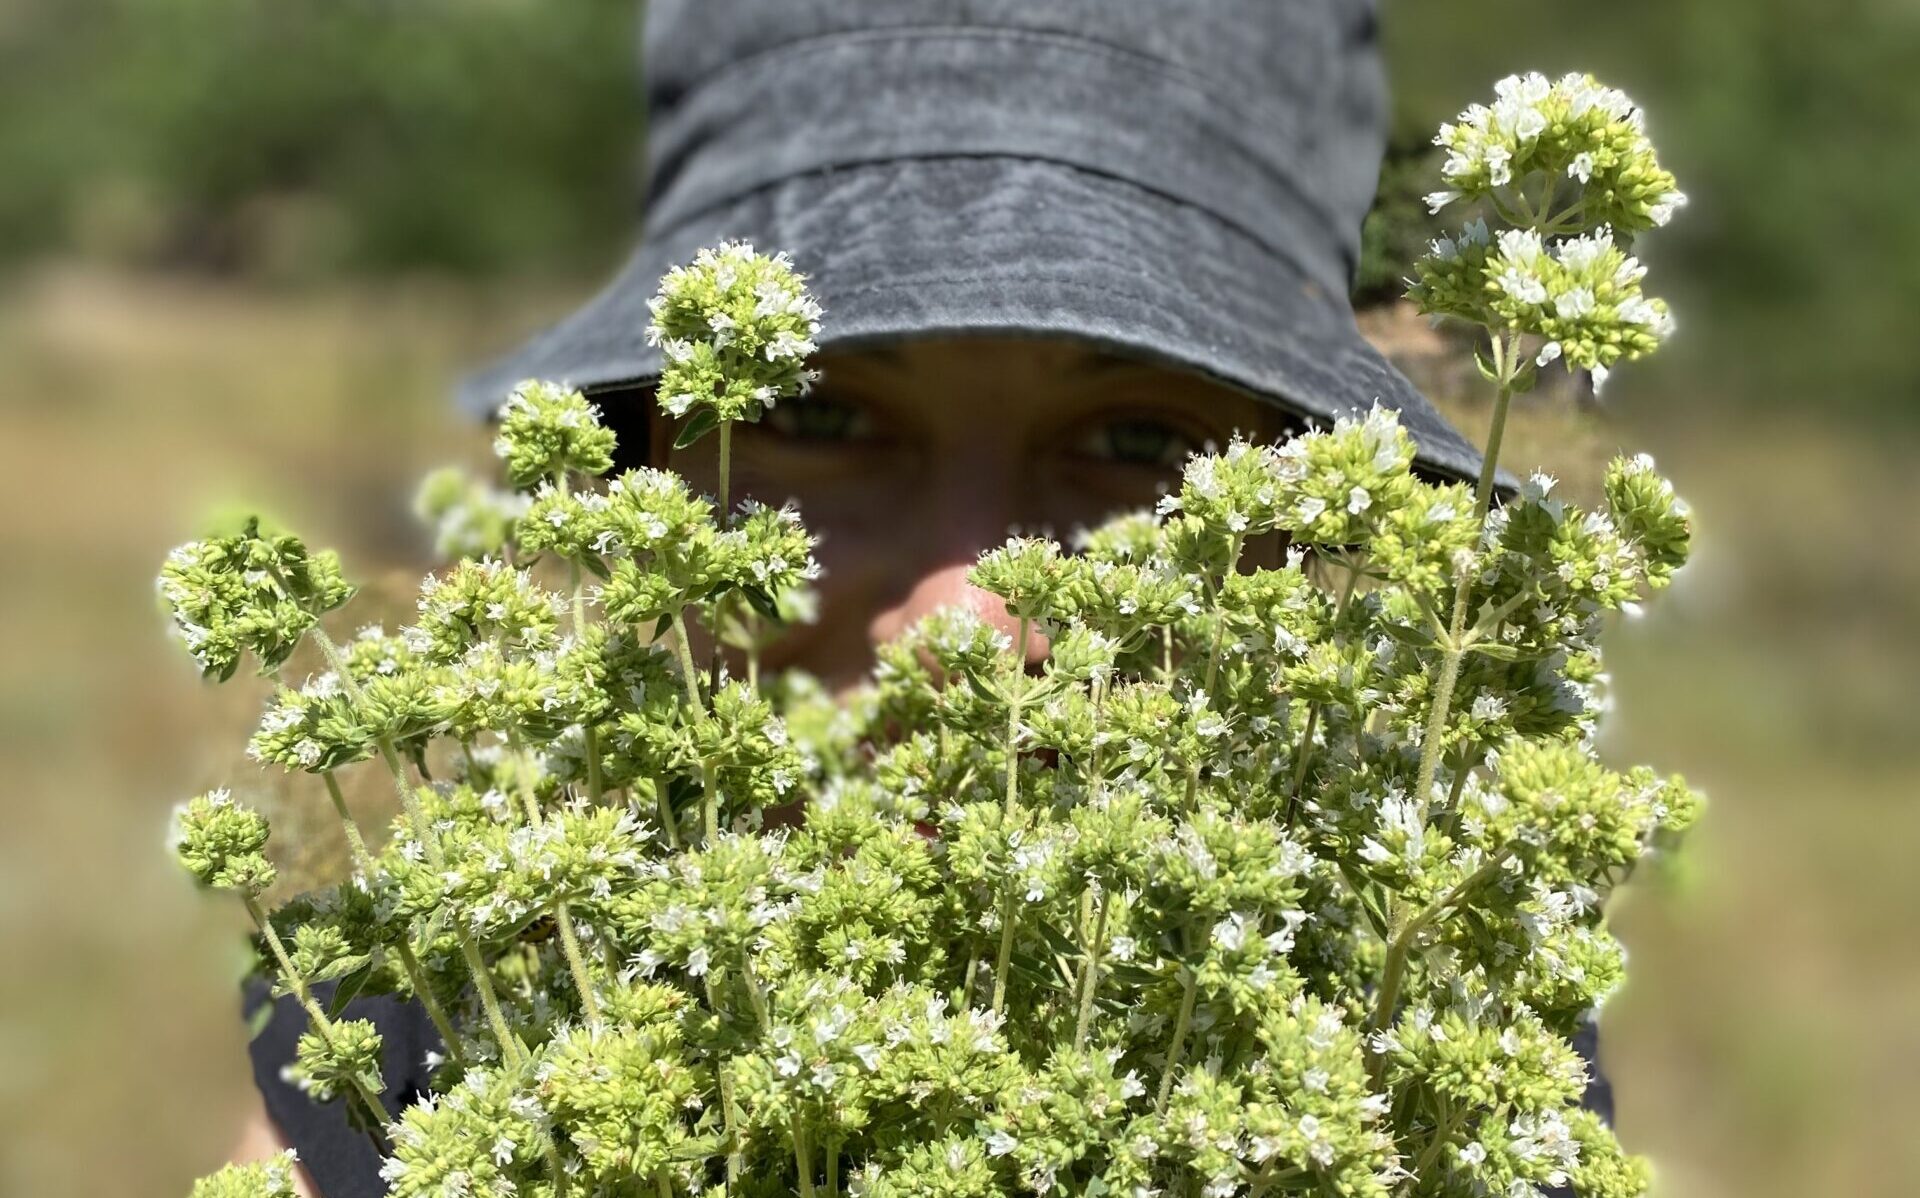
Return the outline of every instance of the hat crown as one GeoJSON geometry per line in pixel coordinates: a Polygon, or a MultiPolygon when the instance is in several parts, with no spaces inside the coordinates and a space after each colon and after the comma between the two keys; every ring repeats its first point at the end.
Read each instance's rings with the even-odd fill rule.
{"type": "Polygon", "coordinates": [[[652,112],[647,193],[649,222],[678,219],[794,174],[886,158],[995,155],[1044,158],[1114,176],[1208,209],[1297,260],[1331,287],[1342,288],[1358,254],[1359,228],[1375,192],[1383,143],[1385,96],[1376,43],[1375,0],[654,0],[648,7],[643,69],[652,112]]]}

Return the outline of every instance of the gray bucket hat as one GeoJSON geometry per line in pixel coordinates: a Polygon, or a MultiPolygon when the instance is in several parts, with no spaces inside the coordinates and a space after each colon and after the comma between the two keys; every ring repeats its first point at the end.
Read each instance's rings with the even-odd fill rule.
{"type": "Polygon", "coordinates": [[[1379,403],[1398,410],[1427,466],[1459,477],[1477,474],[1481,455],[1357,332],[1348,292],[1383,153],[1385,95],[1373,0],[653,0],[646,20],[644,68],[650,103],[646,221],[641,243],[617,277],[575,314],[462,383],[460,401],[477,412],[491,411],[520,380],[537,377],[599,391],[651,384],[661,363],[644,339],[648,300],[667,268],[724,239],[789,252],[825,309],[822,348],[928,335],[1063,335],[1210,375],[1295,414],[1320,422],[1379,403]]]}

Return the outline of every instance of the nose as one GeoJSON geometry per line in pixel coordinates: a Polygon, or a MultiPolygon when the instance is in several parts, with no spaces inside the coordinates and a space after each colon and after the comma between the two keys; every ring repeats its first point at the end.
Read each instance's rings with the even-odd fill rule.
{"type": "MultiPolygon", "coordinates": [[[[930,567],[923,571],[900,602],[878,613],[869,624],[869,637],[876,646],[897,638],[920,620],[940,609],[957,607],[972,609],[988,625],[1017,643],[1019,623],[999,597],[966,582],[971,560],[930,567]]],[[[1027,640],[1026,662],[1036,664],[1045,660],[1049,649],[1048,639],[1038,628],[1030,628],[1027,640]]]]}

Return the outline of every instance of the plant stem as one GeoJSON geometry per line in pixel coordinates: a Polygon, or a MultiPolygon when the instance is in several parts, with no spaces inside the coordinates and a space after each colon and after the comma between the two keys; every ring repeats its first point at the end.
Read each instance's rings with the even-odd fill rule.
{"type": "MultiPolygon", "coordinates": [[[[1024,615],[1019,618],[1019,637],[1008,683],[1008,702],[1009,710],[1005,749],[1007,760],[1003,812],[1003,831],[1011,820],[1017,807],[1019,756],[1017,745],[1025,664],[1031,625],[1030,618],[1024,615]]],[[[1016,888],[1010,853],[1007,878],[1003,883],[1001,910],[1001,933],[994,977],[992,1010],[998,1016],[1004,1009],[1016,917],[1016,888]]]]}
{"type": "Polygon", "coordinates": [[[1184,1052],[1184,1043],[1192,1019],[1197,993],[1197,975],[1189,968],[1183,981],[1182,999],[1157,1096],[1155,1109],[1156,1115],[1163,1113],[1172,1091],[1174,1078],[1184,1052]]]}
{"type": "Polygon", "coordinates": [[[463,930],[459,937],[462,954],[473,980],[487,1018],[489,1026],[500,1046],[503,1062],[511,1066],[517,1066],[524,1060],[525,1051],[505,1019],[487,967],[472,940],[463,930]]]}
{"type": "MultiPolygon", "coordinates": [[[[731,446],[731,421],[721,420],[718,429],[718,491],[719,525],[722,532],[730,531],[734,520],[730,499],[731,446]]],[[[724,650],[720,633],[721,622],[716,614],[709,665],[708,690],[710,694],[718,692],[724,650]]],[[[716,602],[716,613],[720,608],[716,602]]]]}
{"type": "Polygon", "coordinates": [[[670,849],[677,851],[680,847],[677,826],[677,817],[671,806],[667,780],[662,776],[655,776],[654,782],[661,821],[670,849]]]}
{"type": "MultiPolygon", "coordinates": [[[[591,1024],[598,1026],[602,1021],[600,1008],[572,920],[568,902],[562,899],[555,902],[553,910],[564,957],[581,1000],[583,1010],[591,1024]]],[[[533,783],[533,756],[526,751],[517,728],[509,727],[506,734],[509,749],[514,755],[519,790],[530,825],[536,829],[543,828],[544,822],[533,783]]]]}
{"type": "Polygon", "coordinates": [[[801,1198],[814,1198],[815,1189],[813,1183],[808,1142],[804,1126],[796,1112],[792,1119],[791,1126],[799,1187],[801,1198]]]}
{"type": "Polygon", "coordinates": [[[702,801],[703,823],[705,842],[709,846],[717,843],[720,830],[717,780],[712,766],[703,765],[702,770],[703,797],[702,801]]]}
{"type": "Polygon", "coordinates": [[[689,634],[682,606],[672,613],[671,621],[675,636],[675,644],[688,700],[695,713],[705,710],[698,683],[689,634]]]}
{"type": "MultiPolygon", "coordinates": [[[[1447,643],[1432,702],[1431,713],[1422,739],[1421,758],[1413,797],[1423,815],[1428,804],[1441,751],[1446,722],[1465,649],[1463,643],[1475,569],[1464,570],[1457,581],[1447,643]]],[[[1516,332],[1511,341],[1499,336],[1494,337],[1493,353],[1500,380],[1492,422],[1476,492],[1475,514],[1477,526],[1484,531],[1516,372],[1520,338],[1516,332]]]]}
{"type": "Polygon", "coordinates": [[[371,875],[373,868],[373,862],[360,828],[348,808],[333,770],[324,770],[321,774],[333,806],[340,820],[356,867],[364,874],[371,875]]]}
{"type": "MultiPolygon", "coordinates": [[[[267,942],[284,978],[307,1013],[317,1034],[332,1048],[337,1048],[334,1024],[314,998],[306,979],[295,967],[280,937],[253,894],[242,892],[242,898],[246,909],[267,942]]],[[[374,1135],[385,1151],[384,1126],[391,1120],[379,1097],[358,1077],[352,1079],[352,1086],[374,1120],[374,1135]]]]}
{"type": "MultiPolygon", "coordinates": [[[[1215,587],[1208,578],[1210,607],[1213,620],[1213,634],[1201,692],[1210,703],[1217,678],[1225,631],[1224,611],[1220,600],[1225,588],[1224,578],[1236,572],[1244,538],[1237,533],[1230,537],[1230,547],[1225,566],[1225,575],[1220,586],[1215,587]]],[[[1183,805],[1190,811],[1194,803],[1202,763],[1197,759],[1189,764],[1183,805]]]]}
{"type": "Polygon", "coordinates": [[[1101,959],[1104,952],[1112,891],[1104,888],[1099,897],[1093,933],[1088,947],[1077,1014],[1074,1046],[1076,1050],[1083,1048],[1090,1026],[1095,996],[1098,988],[1101,959]]]}
{"type": "MultiPolygon", "coordinates": [[[[744,1152],[740,1138],[739,1121],[731,1079],[723,1066],[716,1069],[721,1091],[724,1128],[729,1145],[726,1163],[726,1185],[728,1195],[734,1192],[744,1165],[744,1152]]],[[[721,1011],[714,971],[710,969],[705,976],[705,989],[709,1008],[719,1015],[721,1011]]]]}
{"type": "MultiPolygon", "coordinates": [[[[603,791],[597,729],[591,718],[582,722],[583,748],[586,757],[588,792],[591,800],[596,807],[602,803],[603,791]]],[[[585,648],[588,626],[586,618],[582,572],[578,561],[569,560],[569,569],[572,588],[572,608],[575,639],[585,648]]]]}
{"type": "MultiPolygon", "coordinates": [[[[1509,856],[1503,852],[1488,861],[1472,874],[1463,879],[1432,904],[1406,923],[1389,944],[1374,1012],[1370,1024],[1373,1031],[1384,1031],[1391,1023],[1414,940],[1423,929],[1464,898],[1473,889],[1503,869],[1509,856]]],[[[1369,1065],[1376,1073],[1383,1058],[1376,1056],[1369,1065]]]]}
{"type": "MultiPolygon", "coordinates": [[[[1314,702],[1310,706],[1300,746],[1295,759],[1295,769],[1289,792],[1286,816],[1290,822],[1303,785],[1312,750],[1312,738],[1320,713],[1320,703],[1314,702]]],[[[1344,617],[1362,571],[1362,563],[1357,561],[1343,561],[1347,574],[1333,617],[1333,624],[1337,627],[1344,617]]]]}
{"type": "Polygon", "coordinates": [[[394,945],[410,985],[426,1010],[445,1047],[457,1063],[465,1064],[464,1044],[432,989],[427,977],[404,934],[394,945]]]}

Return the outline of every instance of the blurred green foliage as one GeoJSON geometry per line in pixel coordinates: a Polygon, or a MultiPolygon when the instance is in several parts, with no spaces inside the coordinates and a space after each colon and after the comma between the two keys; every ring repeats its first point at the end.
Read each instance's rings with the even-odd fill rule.
{"type": "Polygon", "coordinates": [[[641,107],[635,69],[637,4],[629,0],[11,0],[0,8],[0,262],[72,250],[123,262],[297,278],[431,268],[470,273],[581,271],[603,267],[611,242],[631,236],[641,107]]]}
{"type": "MultiPolygon", "coordinates": [[[[72,252],[128,263],[297,280],[430,269],[483,278],[601,276],[633,233],[641,114],[635,70],[637,0],[14,0],[0,11],[0,264],[72,252]]],[[[1592,70],[1646,104],[1664,157],[1694,196],[1694,208],[1647,247],[1681,316],[1683,336],[1667,363],[1624,391],[1623,403],[1702,402],[1920,422],[1920,361],[1905,344],[1920,308],[1920,108],[1920,5],[1904,0],[1618,0],[1593,5],[1551,0],[1395,0],[1383,15],[1397,102],[1392,147],[1357,286],[1363,301],[1391,300],[1434,229],[1418,197],[1436,184],[1438,164],[1427,143],[1438,120],[1490,95],[1493,80],[1517,69],[1592,70]]]]}
{"type": "Polygon", "coordinates": [[[1681,337],[1644,385],[1623,386],[1625,403],[1715,403],[1735,412],[1760,408],[1849,420],[1920,423],[1920,361],[1909,345],[1920,311],[1920,166],[1920,5],[1905,0],[1625,0],[1580,4],[1556,0],[1395,0],[1383,19],[1396,95],[1395,144],[1417,151],[1440,119],[1492,95],[1492,81],[1515,70],[1590,71],[1644,105],[1663,159],[1692,197],[1693,206],[1644,246],[1679,314],[1681,337]]]}

